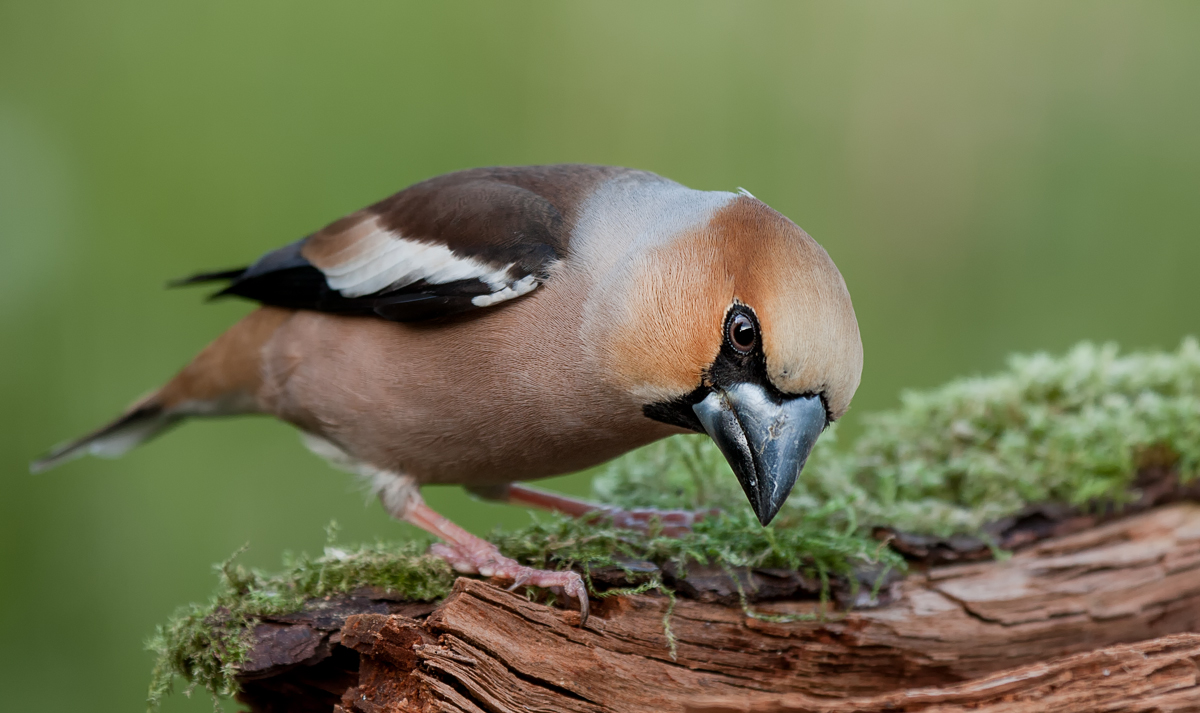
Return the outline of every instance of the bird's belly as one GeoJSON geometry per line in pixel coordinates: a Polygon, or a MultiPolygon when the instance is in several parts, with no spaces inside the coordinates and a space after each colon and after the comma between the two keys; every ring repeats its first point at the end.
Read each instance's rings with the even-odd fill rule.
{"type": "Polygon", "coordinates": [[[455,331],[300,312],[269,347],[267,382],[271,384],[270,411],[334,445],[365,467],[410,475],[423,483],[482,485],[536,479],[585,469],[679,430],[644,417],[639,405],[574,364],[563,364],[562,355],[577,353],[571,344],[536,344],[515,350],[508,335],[489,334],[482,319],[476,334],[471,323],[455,326],[455,331]],[[291,347],[305,344],[302,354],[291,347]]]}
{"type": "Polygon", "coordinates": [[[411,475],[423,483],[482,485],[542,478],[581,470],[607,461],[630,450],[676,432],[672,427],[649,420],[635,408],[618,409],[614,404],[596,404],[591,394],[514,407],[489,401],[486,394],[476,393],[475,397],[429,398],[377,414],[371,429],[355,428],[337,437],[346,448],[377,467],[411,475]]]}

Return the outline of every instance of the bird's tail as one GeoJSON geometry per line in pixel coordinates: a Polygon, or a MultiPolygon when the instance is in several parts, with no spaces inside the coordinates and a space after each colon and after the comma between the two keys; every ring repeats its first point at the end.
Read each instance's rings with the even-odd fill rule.
{"type": "Polygon", "coordinates": [[[201,284],[206,284],[211,282],[232,281],[242,276],[248,269],[244,267],[232,269],[199,273],[187,277],[174,280],[168,282],[168,287],[183,287],[201,284]]]}
{"type": "Polygon", "coordinates": [[[114,421],[80,438],[57,447],[30,465],[30,470],[36,474],[78,457],[89,454],[109,458],[117,457],[168,429],[183,417],[171,413],[161,405],[153,402],[153,396],[136,405],[114,421]]]}
{"type": "Polygon", "coordinates": [[[58,447],[31,464],[32,472],[41,472],[74,458],[88,454],[106,457],[115,457],[160,434],[181,421],[194,416],[220,416],[261,412],[257,395],[262,381],[262,351],[268,339],[292,312],[275,308],[261,308],[245,317],[206,348],[189,364],[159,390],[137,402],[120,417],[90,434],[58,447]]]}

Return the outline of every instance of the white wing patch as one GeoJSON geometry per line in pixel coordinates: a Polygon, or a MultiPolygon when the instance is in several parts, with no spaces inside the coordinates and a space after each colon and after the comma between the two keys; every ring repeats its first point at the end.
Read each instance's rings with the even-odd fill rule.
{"type": "Polygon", "coordinates": [[[398,289],[422,281],[432,284],[442,284],[477,278],[493,290],[492,294],[473,297],[472,303],[481,308],[526,294],[537,287],[537,280],[531,275],[512,281],[508,272],[512,264],[496,267],[468,256],[459,255],[443,245],[410,240],[382,227],[376,217],[369,217],[347,232],[358,237],[348,245],[330,256],[322,258],[317,266],[325,276],[329,286],[348,298],[360,297],[390,289],[398,289]]]}
{"type": "Polygon", "coordinates": [[[508,285],[502,289],[489,295],[480,295],[472,298],[472,304],[478,307],[485,307],[524,295],[535,289],[539,285],[533,275],[528,275],[508,285]]]}

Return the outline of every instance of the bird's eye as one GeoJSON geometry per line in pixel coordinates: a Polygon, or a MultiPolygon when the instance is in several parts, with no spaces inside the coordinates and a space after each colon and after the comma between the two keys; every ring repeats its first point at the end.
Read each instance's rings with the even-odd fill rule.
{"type": "Polygon", "coordinates": [[[757,344],[757,331],[754,323],[747,315],[740,313],[735,313],[729,321],[728,326],[728,337],[731,344],[736,350],[742,353],[750,353],[757,344]]]}

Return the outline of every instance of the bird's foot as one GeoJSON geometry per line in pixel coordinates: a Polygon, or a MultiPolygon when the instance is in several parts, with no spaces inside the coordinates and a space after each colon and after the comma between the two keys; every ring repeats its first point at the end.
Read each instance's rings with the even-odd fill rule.
{"type": "Polygon", "coordinates": [[[646,533],[660,534],[669,537],[677,537],[692,531],[696,523],[720,513],[719,509],[693,511],[685,510],[663,510],[652,508],[627,509],[601,507],[595,509],[583,516],[587,519],[609,521],[615,527],[640,531],[646,533]]]}
{"type": "Polygon", "coordinates": [[[430,546],[431,553],[446,560],[456,571],[466,574],[475,574],[512,581],[512,590],[522,586],[561,589],[566,596],[576,598],[580,606],[580,627],[584,625],[588,617],[588,592],[580,575],[572,571],[549,571],[530,568],[502,555],[495,545],[468,532],[434,511],[425,503],[411,481],[397,481],[395,493],[385,490],[380,494],[384,505],[397,517],[439,537],[443,541],[430,546]]]}
{"type": "Polygon", "coordinates": [[[589,603],[587,589],[580,575],[570,570],[559,571],[541,570],[525,566],[501,554],[496,546],[483,540],[460,544],[436,543],[431,546],[430,552],[444,559],[459,573],[480,575],[512,582],[509,592],[523,586],[560,590],[566,597],[578,599],[580,608],[580,627],[586,623],[589,612],[589,603]]]}

